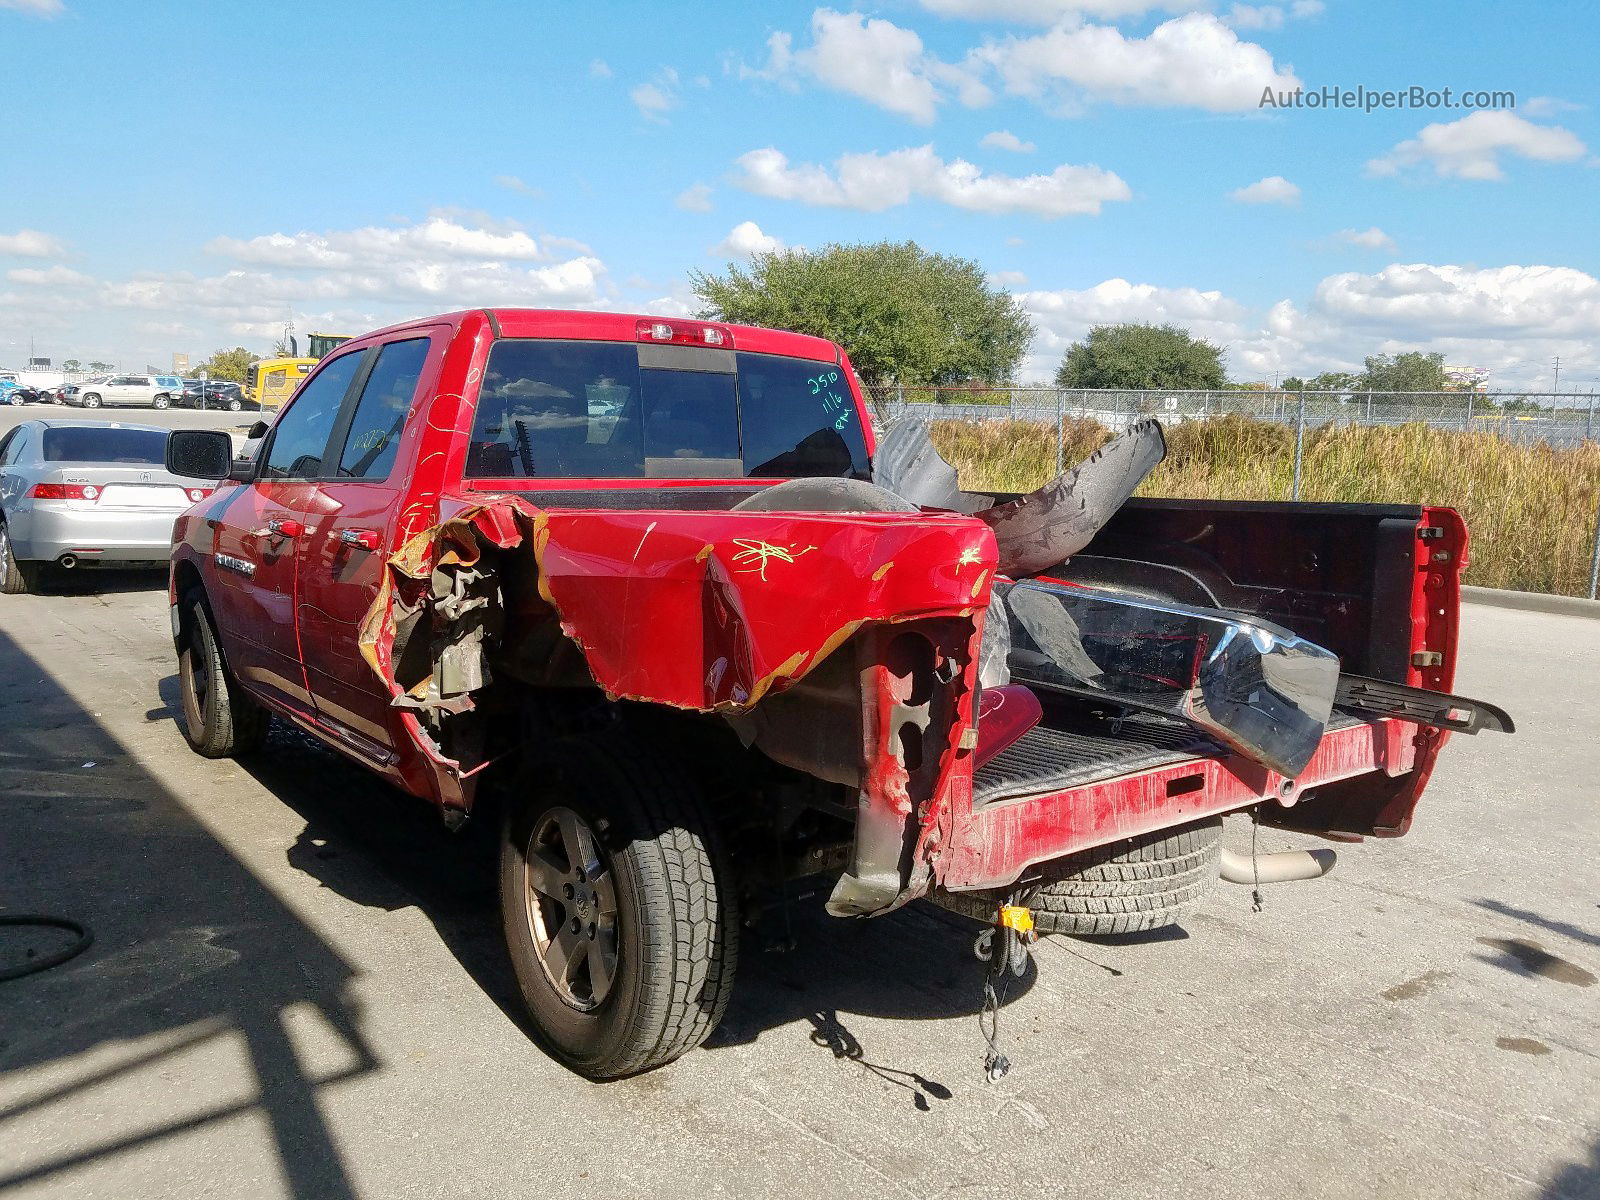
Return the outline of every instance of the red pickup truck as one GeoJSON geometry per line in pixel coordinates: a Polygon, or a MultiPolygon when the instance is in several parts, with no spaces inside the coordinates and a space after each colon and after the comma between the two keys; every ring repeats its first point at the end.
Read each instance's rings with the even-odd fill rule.
{"type": "Polygon", "coordinates": [[[741,931],[812,876],[827,879],[835,916],[874,916],[924,896],[989,923],[996,959],[1019,964],[1028,931],[1107,934],[1167,924],[1220,876],[1264,882],[1322,874],[1328,851],[1242,858],[1220,848],[1220,815],[1231,812],[1341,840],[1403,835],[1447,732],[1510,727],[1498,709],[1450,695],[1466,531],[1453,510],[1410,506],[1226,503],[1127,499],[1164,450],[1160,426],[1141,422],[1039,493],[1008,497],[965,491],[914,420],[893,424],[880,443],[845,353],[818,337],[700,321],[560,311],[474,310],[419,321],[355,338],[324,359],[241,460],[221,432],[173,433],[168,468],[221,485],[176,522],[170,592],[187,739],[208,757],[261,752],[274,714],[437,807],[453,829],[491,797],[502,811],[500,885],[505,942],[535,1027],[551,1052],[581,1074],[611,1078],[669,1062],[707,1037],[727,1005],[741,931]]]}

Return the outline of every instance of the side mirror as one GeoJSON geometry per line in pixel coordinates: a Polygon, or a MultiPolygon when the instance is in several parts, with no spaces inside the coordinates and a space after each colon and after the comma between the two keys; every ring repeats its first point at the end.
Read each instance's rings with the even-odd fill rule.
{"type": "Polygon", "coordinates": [[[233,459],[232,437],[226,432],[218,430],[181,430],[170,433],[167,442],[165,460],[166,469],[173,474],[191,478],[219,480],[229,477],[233,459]]]}
{"type": "Polygon", "coordinates": [[[265,437],[269,430],[269,425],[264,421],[258,420],[249,428],[245,435],[247,440],[259,440],[265,437]]]}

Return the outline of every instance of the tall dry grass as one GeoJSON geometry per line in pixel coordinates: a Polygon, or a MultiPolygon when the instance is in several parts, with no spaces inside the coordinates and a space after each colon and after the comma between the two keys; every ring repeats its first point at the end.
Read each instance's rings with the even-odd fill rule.
{"type": "MultiPolygon", "coordinates": [[[[1300,498],[1310,501],[1387,502],[1447,505],[1462,511],[1474,539],[1466,581],[1481,585],[1570,595],[1585,594],[1600,496],[1600,444],[1588,442],[1573,450],[1517,444],[1495,434],[1446,432],[1419,424],[1389,427],[1326,426],[1307,433],[1300,498]]],[[[1205,499],[1286,500],[1292,488],[1294,433],[1290,427],[1230,415],[1212,420],[1181,423],[1168,430],[1169,455],[1139,490],[1142,495],[1205,499]]],[[[1031,490],[1055,475],[1056,443],[1054,423],[1021,421],[945,422],[934,424],[934,440],[945,457],[960,469],[964,486],[1005,491],[1031,490]]],[[[1065,463],[1070,467],[1110,438],[1109,432],[1093,421],[1067,422],[1065,463]]]]}

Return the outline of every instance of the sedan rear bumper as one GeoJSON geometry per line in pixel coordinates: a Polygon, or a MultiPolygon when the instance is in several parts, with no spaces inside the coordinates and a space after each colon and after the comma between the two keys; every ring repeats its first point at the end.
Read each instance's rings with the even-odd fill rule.
{"type": "Polygon", "coordinates": [[[74,508],[37,501],[29,511],[13,513],[7,522],[14,553],[19,560],[53,562],[70,553],[82,563],[103,562],[165,562],[170,556],[173,525],[182,510],[164,509],[137,510],[121,509],[74,508]]]}

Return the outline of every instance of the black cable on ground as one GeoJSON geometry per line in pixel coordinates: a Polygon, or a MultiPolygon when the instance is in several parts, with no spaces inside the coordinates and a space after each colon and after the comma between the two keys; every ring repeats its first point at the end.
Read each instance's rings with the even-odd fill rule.
{"type": "Polygon", "coordinates": [[[43,971],[66,962],[86,950],[93,942],[93,935],[87,926],[71,919],[42,914],[0,914],[0,926],[50,927],[62,929],[77,935],[77,940],[63,948],[41,957],[31,959],[18,966],[0,967],[0,982],[10,981],[43,971]]]}

